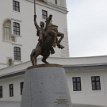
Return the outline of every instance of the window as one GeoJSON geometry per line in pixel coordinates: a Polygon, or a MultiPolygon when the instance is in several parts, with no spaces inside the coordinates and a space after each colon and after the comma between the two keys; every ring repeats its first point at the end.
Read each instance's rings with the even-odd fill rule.
{"type": "Polygon", "coordinates": [[[21,48],[19,47],[14,47],[14,60],[21,60],[21,48]]]}
{"type": "Polygon", "coordinates": [[[4,33],[4,40],[11,40],[11,21],[10,20],[6,20],[4,23],[3,27],[4,33]]]}
{"type": "Polygon", "coordinates": [[[45,19],[47,18],[47,11],[46,10],[42,10],[42,18],[45,19]]]}
{"type": "Polygon", "coordinates": [[[91,79],[92,86],[92,90],[101,90],[100,77],[101,76],[92,76],[91,79]]]}
{"type": "Polygon", "coordinates": [[[19,2],[15,0],[13,0],[13,10],[20,12],[20,2],[19,2]]]}
{"type": "Polygon", "coordinates": [[[20,94],[22,95],[23,88],[24,82],[21,82],[20,85],[20,94]]]}
{"type": "Polygon", "coordinates": [[[0,86],[0,98],[4,97],[3,96],[3,88],[4,87],[0,86]]]}
{"type": "Polygon", "coordinates": [[[57,0],[55,0],[55,4],[57,4],[57,0]]]}
{"type": "Polygon", "coordinates": [[[74,77],[72,78],[73,84],[73,91],[81,91],[81,78],[79,77],[74,77]]]}
{"type": "Polygon", "coordinates": [[[16,22],[13,22],[13,34],[16,35],[20,35],[20,24],[16,22]]]}
{"type": "Polygon", "coordinates": [[[11,35],[11,21],[10,20],[6,20],[3,25],[3,39],[6,41],[10,41],[15,42],[15,37],[11,35]]]}
{"type": "Polygon", "coordinates": [[[13,85],[14,84],[9,84],[9,96],[12,97],[14,96],[13,85]]]}
{"type": "Polygon", "coordinates": [[[3,27],[4,35],[4,40],[11,40],[11,21],[10,20],[6,20],[4,23],[3,27]]]}

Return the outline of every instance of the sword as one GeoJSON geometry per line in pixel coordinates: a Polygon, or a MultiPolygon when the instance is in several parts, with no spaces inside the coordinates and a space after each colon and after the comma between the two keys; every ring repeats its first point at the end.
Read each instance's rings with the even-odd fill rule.
{"type": "Polygon", "coordinates": [[[36,0],[34,0],[34,15],[36,15],[36,0]]]}

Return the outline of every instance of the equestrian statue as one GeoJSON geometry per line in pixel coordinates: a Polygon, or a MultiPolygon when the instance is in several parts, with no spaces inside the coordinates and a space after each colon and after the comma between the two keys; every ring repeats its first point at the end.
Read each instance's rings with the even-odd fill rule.
{"type": "MultiPolygon", "coordinates": [[[[52,17],[54,16],[50,15],[49,16],[46,20],[45,23],[41,21],[39,26],[37,23],[37,16],[34,12],[34,24],[37,30],[38,42],[35,49],[32,50],[30,57],[33,67],[35,65],[37,65],[37,58],[40,54],[41,55],[43,56],[42,61],[46,64],[50,64],[45,60],[51,55],[49,54],[54,54],[55,52],[54,48],[57,46],[58,48],[62,49],[65,47],[60,44],[60,43],[64,37],[64,34],[59,32],[58,31],[58,26],[53,24],[52,21],[52,17]]],[[[35,6],[35,3],[34,4],[35,6]]]]}

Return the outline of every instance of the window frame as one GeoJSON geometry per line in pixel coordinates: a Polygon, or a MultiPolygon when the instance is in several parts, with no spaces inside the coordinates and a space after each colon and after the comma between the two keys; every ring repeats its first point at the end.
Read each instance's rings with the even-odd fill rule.
{"type": "Polygon", "coordinates": [[[42,19],[46,20],[48,16],[48,11],[42,9],[42,19]]]}
{"type": "Polygon", "coordinates": [[[24,82],[20,82],[20,95],[22,95],[23,91],[24,82]]]}
{"type": "Polygon", "coordinates": [[[16,42],[16,38],[13,36],[12,35],[12,27],[11,23],[12,23],[10,19],[6,20],[5,20],[3,24],[3,41],[8,42],[16,42]]]}
{"type": "Polygon", "coordinates": [[[0,86],[0,98],[3,98],[3,86],[0,86]]]}
{"type": "Polygon", "coordinates": [[[73,91],[82,91],[81,82],[81,77],[72,77],[73,87],[73,91]]]}
{"type": "Polygon", "coordinates": [[[14,49],[14,60],[19,61],[21,61],[21,48],[17,46],[15,46],[14,49]]]}
{"type": "Polygon", "coordinates": [[[20,12],[20,2],[16,0],[13,0],[13,10],[19,12],[20,12]]]}
{"type": "Polygon", "coordinates": [[[20,23],[19,23],[15,21],[13,21],[13,27],[12,32],[13,30],[13,35],[20,36],[20,23]]]}
{"type": "Polygon", "coordinates": [[[101,85],[100,76],[91,76],[91,80],[92,88],[93,92],[95,90],[101,90],[101,85]]]}
{"type": "Polygon", "coordinates": [[[3,33],[4,31],[3,36],[5,37],[3,37],[5,41],[11,41],[11,21],[10,20],[6,20],[3,25],[3,33]]]}
{"type": "Polygon", "coordinates": [[[56,6],[58,3],[58,1],[56,0],[55,1],[56,6]]]}
{"type": "Polygon", "coordinates": [[[14,85],[13,84],[9,84],[9,96],[12,97],[14,96],[14,85]]]}

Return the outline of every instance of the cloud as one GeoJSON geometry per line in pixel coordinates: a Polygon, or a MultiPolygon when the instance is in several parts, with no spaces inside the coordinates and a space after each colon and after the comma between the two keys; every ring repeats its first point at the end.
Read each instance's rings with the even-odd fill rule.
{"type": "Polygon", "coordinates": [[[70,56],[87,56],[102,55],[107,54],[106,45],[107,47],[106,39],[107,41],[107,8],[106,3],[107,5],[107,0],[68,0],[68,11],[69,9],[68,18],[68,26],[69,36],[70,56]]]}

